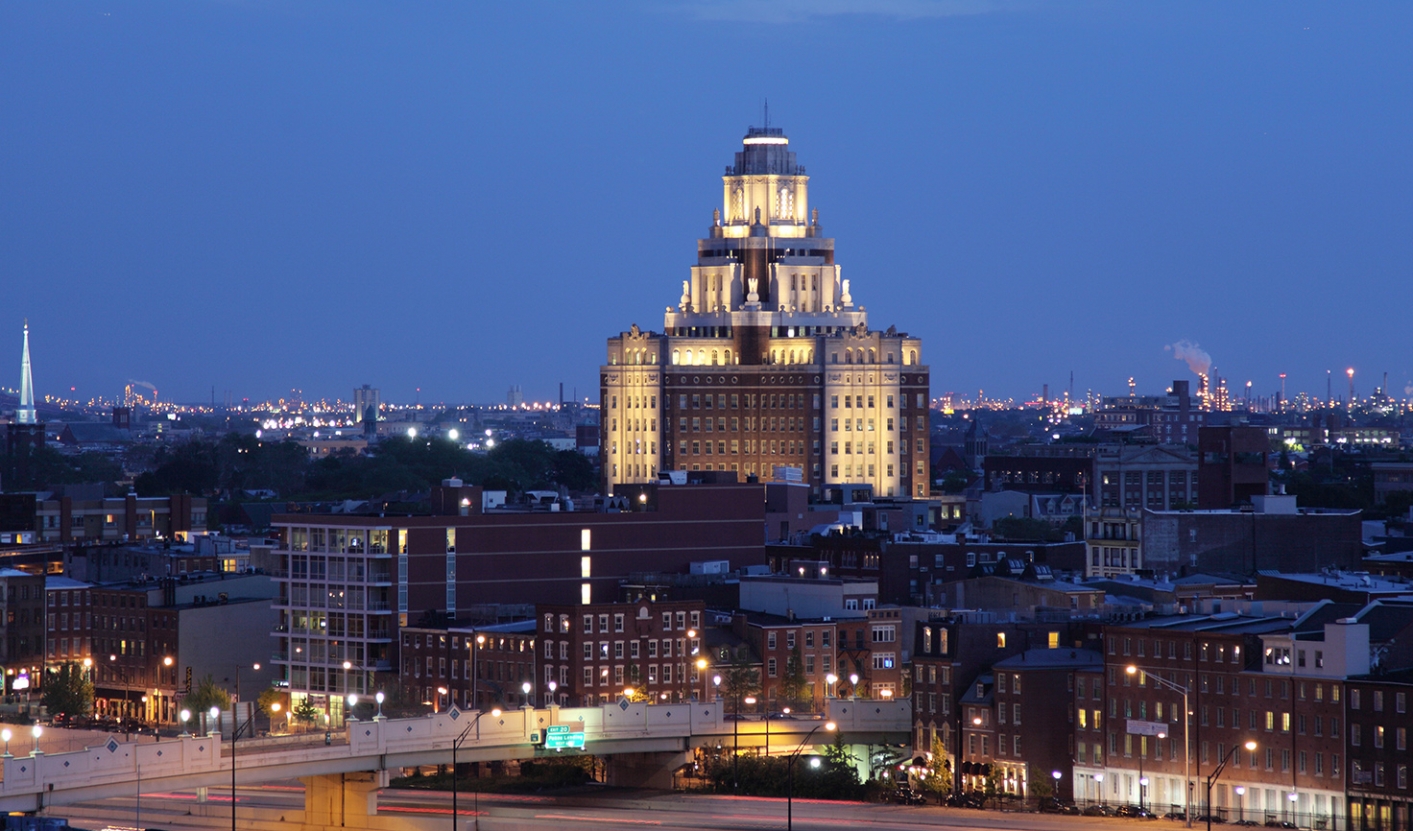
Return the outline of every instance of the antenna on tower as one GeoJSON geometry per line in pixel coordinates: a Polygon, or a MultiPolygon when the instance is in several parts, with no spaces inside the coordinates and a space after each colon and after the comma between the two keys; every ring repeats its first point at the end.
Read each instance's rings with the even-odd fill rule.
{"type": "Polygon", "coordinates": [[[768,97],[764,101],[764,126],[767,130],[769,126],[769,116],[768,97]]]}

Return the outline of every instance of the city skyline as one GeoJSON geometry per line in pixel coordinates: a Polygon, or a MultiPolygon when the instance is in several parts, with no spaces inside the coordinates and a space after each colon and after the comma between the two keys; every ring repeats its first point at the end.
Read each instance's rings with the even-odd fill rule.
{"type": "Polygon", "coordinates": [[[1025,400],[1043,388],[1122,394],[1131,375],[1150,394],[1191,375],[1171,347],[1186,340],[1204,348],[1235,389],[1306,391],[1323,396],[1326,372],[1354,367],[1361,397],[1388,376],[1395,398],[1413,389],[1405,339],[1391,327],[1350,325],[1343,317],[1408,301],[1406,211],[1404,77],[1392,70],[1413,15],[1395,6],[1336,12],[1313,5],[1261,8],[1000,5],[983,14],[964,4],[903,4],[886,14],[810,12],[790,4],[703,3],[652,12],[634,6],[536,16],[508,10],[391,12],[374,6],[312,5],[295,14],[264,7],[193,6],[181,17],[146,9],[6,8],[0,96],[11,114],[0,161],[10,180],[0,259],[8,290],[0,328],[16,347],[23,318],[31,320],[37,396],[115,396],[129,380],[148,381],[176,401],[271,400],[298,386],[310,398],[338,396],[369,382],[394,401],[497,401],[517,383],[531,400],[554,400],[559,382],[591,398],[603,325],[651,327],[661,309],[660,285],[686,277],[683,253],[709,224],[721,148],[761,121],[764,100],[819,177],[814,201],[829,235],[846,240],[845,271],[877,320],[899,322],[939,350],[931,391],[1025,400]],[[772,79],[721,55],[761,51],[798,34],[830,59],[769,59],[789,70],[772,79]],[[705,112],[693,93],[706,88],[723,107],[705,112]]]}

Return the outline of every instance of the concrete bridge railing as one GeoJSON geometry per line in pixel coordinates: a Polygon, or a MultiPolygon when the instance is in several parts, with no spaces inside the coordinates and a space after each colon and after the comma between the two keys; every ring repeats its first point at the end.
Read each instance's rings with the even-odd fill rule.
{"type": "MultiPolygon", "coordinates": [[[[646,752],[688,749],[692,744],[757,731],[749,722],[737,722],[718,701],[671,704],[619,703],[587,708],[522,708],[498,712],[453,711],[422,717],[348,722],[346,733],[331,735],[332,744],[310,743],[310,736],[236,744],[241,782],[260,781],[262,768],[283,776],[311,764],[334,763],[347,770],[377,770],[384,766],[443,763],[454,741],[470,728],[461,749],[467,762],[475,758],[528,758],[536,754],[536,741],[549,726],[564,725],[585,735],[585,753],[646,752]]],[[[150,744],[122,743],[110,738],[100,745],[73,752],[4,758],[4,778],[0,785],[0,803],[5,797],[91,788],[133,781],[187,778],[230,770],[229,754],[223,759],[221,737],[217,735],[182,738],[150,744]]],[[[908,701],[830,699],[822,714],[772,722],[769,729],[784,738],[787,733],[799,737],[824,721],[832,721],[843,734],[903,737],[911,732],[911,711],[908,701]]]]}

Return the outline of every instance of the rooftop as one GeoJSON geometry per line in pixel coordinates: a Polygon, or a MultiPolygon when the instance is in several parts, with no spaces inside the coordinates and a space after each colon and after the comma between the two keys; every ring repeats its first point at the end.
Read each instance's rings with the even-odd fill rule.
{"type": "Polygon", "coordinates": [[[1076,668],[1097,667],[1104,663],[1103,656],[1098,652],[1086,649],[1042,648],[1033,648],[994,664],[994,668],[1013,669],[1076,668]]]}

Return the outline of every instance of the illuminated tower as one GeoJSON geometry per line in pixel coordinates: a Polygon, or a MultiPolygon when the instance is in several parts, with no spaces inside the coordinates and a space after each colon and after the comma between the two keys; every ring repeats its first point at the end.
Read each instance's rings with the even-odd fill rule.
{"type": "Polygon", "coordinates": [[[35,405],[27,320],[24,325],[20,396],[16,419],[19,424],[37,424],[37,415],[35,405]]]}
{"type": "Polygon", "coordinates": [[[808,208],[808,178],[780,128],[752,128],[723,176],[723,207],[717,209],[675,306],[667,307],[662,334],[633,327],[608,341],[607,362],[601,369],[601,456],[606,485],[654,481],[665,470],[706,471],[806,483],[816,492],[832,484],[871,484],[878,496],[924,496],[928,494],[929,369],[921,363],[921,340],[890,328],[883,332],[869,329],[865,308],[857,304],[835,258],[835,240],[823,236],[817,211],[808,208]]]}

